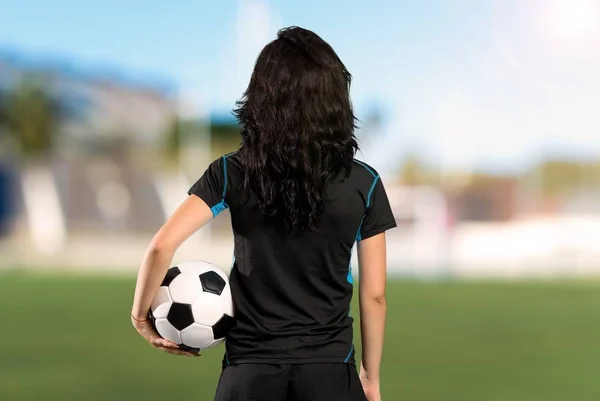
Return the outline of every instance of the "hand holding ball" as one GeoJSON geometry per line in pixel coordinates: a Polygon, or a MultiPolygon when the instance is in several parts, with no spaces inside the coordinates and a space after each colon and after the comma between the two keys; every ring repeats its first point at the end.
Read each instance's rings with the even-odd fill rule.
{"type": "Polygon", "coordinates": [[[153,325],[160,336],[178,345],[183,350],[197,352],[223,343],[228,332],[234,324],[234,317],[233,304],[228,277],[222,270],[210,263],[201,261],[183,263],[169,269],[151,305],[150,317],[153,325]]]}

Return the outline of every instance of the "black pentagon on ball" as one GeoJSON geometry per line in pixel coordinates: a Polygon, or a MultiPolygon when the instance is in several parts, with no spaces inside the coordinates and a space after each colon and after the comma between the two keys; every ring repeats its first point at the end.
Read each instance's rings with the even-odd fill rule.
{"type": "Polygon", "coordinates": [[[183,344],[180,344],[179,347],[182,350],[194,353],[199,353],[200,351],[200,349],[199,348],[195,348],[187,346],[183,344]]]}
{"type": "Polygon", "coordinates": [[[220,275],[214,271],[210,271],[200,275],[199,277],[204,291],[218,295],[220,295],[225,287],[226,283],[224,279],[220,275]]]}
{"type": "Polygon", "coordinates": [[[151,323],[151,324],[155,331],[157,331],[155,323],[156,319],[151,310],[148,313],[148,317],[151,323]]]}
{"type": "Polygon", "coordinates": [[[173,280],[176,277],[181,273],[180,269],[176,266],[171,268],[167,271],[167,272],[165,277],[161,285],[162,286],[169,286],[169,285],[173,280]]]}
{"type": "Polygon", "coordinates": [[[224,314],[220,320],[212,327],[214,339],[220,339],[226,337],[227,333],[235,326],[235,319],[232,317],[224,314]]]}
{"type": "Polygon", "coordinates": [[[173,303],[170,308],[167,318],[171,325],[180,331],[193,324],[194,320],[192,312],[191,305],[187,304],[177,303],[173,303]]]}

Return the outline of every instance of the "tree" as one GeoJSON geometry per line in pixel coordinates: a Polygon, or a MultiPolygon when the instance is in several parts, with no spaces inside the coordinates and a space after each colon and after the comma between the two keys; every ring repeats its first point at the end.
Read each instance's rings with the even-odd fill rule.
{"type": "Polygon", "coordinates": [[[545,161],[529,172],[529,182],[536,182],[535,187],[545,196],[559,196],[568,195],[586,188],[597,188],[600,183],[600,164],[596,162],[573,161],[556,159],[551,159],[545,161]]]}
{"type": "Polygon", "coordinates": [[[168,162],[176,164],[179,160],[179,155],[181,143],[182,127],[182,123],[181,119],[178,115],[174,115],[169,123],[163,139],[162,149],[165,158],[168,162]]]}
{"type": "Polygon", "coordinates": [[[51,169],[45,164],[47,156],[54,146],[57,132],[62,115],[62,109],[58,100],[50,95],[49,88],[47,81],[38,79],[37,75],[27,75],[17,82],[10,90],[7,96],[3,113],[7,132],[12,136],[16,145],[20,148],[22,155],[29,159],[38,159],[31,163],[26,163],[20,175],[26,220],[29,226],[34,246],[41,252],[55,253],[64,245],[66,237],[66,220],[62,210],[56,181],[51,169]]]}
{"type": "Polygon", "coordinates": [[[173,115],[162,137],[161,151],[166,162],[172,165],[177,165],[180,163],[181,151],[192,146],[199,136],[202,135],[204,129],[202,121],[192,120],[185,120],[179,115],[173,115]]]}
{"type": "Polygon", "coordinates": [[[408,154],[405,158],[400,168],[400,177],[404,185],[409,185],[414,186],[424,184],[428,177],[427,178],[428,173],[426,168],[416,155],[412,154],[408,154]]]}
{"type": "Polygon", "coordinates": [[[6,114],[6,108],[5,110],[6,104],[6,98],[5,100],[6,95],[1,91],[0,92],[0,127],[4,125],[5,124],[6,114]]]}
{"type": "Polygon", "coordinates": [[[0,91],[0,134],[2,134],[2,136],[0,136],[0,141],[3,140],[4,131],[7,129],[7,109],[8,105],[7,98],[7,94],[4,92],[0,91]]]}
{"type": "Polygon", "coordinates": [[[8,93],[5,100],[2,115],[7,129],[24,155],[29,157],[42,156],[49,152],[54,147],[57,130],[61,119],[61,108],[58,101],[50,95],[48,85],[44,82],[31,77],[25,77],[16,84],[8,93]]]}
{"type": "Polygon", "coordinates": [[[240,143],[240,130],[235,120],[229,121],[217,120],[219,121],[211,121],[210,126],[206,122],[201,120],[185,119],[178,115],[174,115],[169,123],[163,135],[161,143],[161,152],[168,164],[179,164],[180,150],[196,146],[207,148],[211,161],[214,155],[220,155],[232,152],[238,148],[240,143]]]}

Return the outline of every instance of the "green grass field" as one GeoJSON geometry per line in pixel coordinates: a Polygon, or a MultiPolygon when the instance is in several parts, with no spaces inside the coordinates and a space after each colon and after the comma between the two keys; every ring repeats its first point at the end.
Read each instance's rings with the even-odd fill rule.
{"type": "MultiPolygon", "coordinates": [[[[382,377],[384,400],[563,401],[600,400],[600,283],[580,282],[536,283],[427,283],[391,281],[388,294],[389,319],[382,377]]],[[[0,274],[0,400],[118,401],[123,400],[164,401],[211,400],[218,379],[223,348],[209,350],[200,358],[185,358],[168,355],[152,349],[139,338],[130,325],[129,314],[134,278],[101,278],[20,274],[0,274]]]]}

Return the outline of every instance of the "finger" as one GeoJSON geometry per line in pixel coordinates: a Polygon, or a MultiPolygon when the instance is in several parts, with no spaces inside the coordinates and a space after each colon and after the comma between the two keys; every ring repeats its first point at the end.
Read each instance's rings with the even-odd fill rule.
{"type": "Polygon", "coordinates": [[[152,341],[153,345],[157,346],[158,347],[173,349],[179,349],[179,345],[175,343],[159,337],[160,338],[157,338],[152,341]]]}
{"type": "Polygon", "coordinates": [[[189,351],[185,351],[178,349],[169,348],[163,347],[159,347],[162,351],[175,355],[185,356],[196,357],[200,356],[200,354],[188,352],[189,351]]]}

